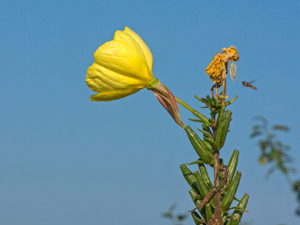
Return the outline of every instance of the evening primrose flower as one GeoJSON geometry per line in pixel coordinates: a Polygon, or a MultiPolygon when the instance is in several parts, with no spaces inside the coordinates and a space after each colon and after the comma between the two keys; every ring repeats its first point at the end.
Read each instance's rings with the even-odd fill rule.
{"type": "Polygon", "coordinates": [[[95,61],[94,61],[93,65],[88,68],[86,79],[86,83],[93,91],[98,92],[98,94],[92,95],[90,99],[92,101],[109,101],[119,99],[135,93],[145,87],[153,78],[152,66],[153,64],[153,57],[151,51],[141,38],[133,31],[126,26],[124,31],[116,31],[113,40],[105,43],[98,48],[94,54],[95,61]]]}
{"type": "Polygon", "coordinates": [[[230,75],[232,80],[236,79],[236,66],[233,61],[239,61],[238,51],[237,53],[236,47],[232,46],[228,47],[230,48],[222,48],[223,52],[218,52],[220,53],[215,54],[212,61],[206,69],[205,72],[209,75],[211,80],[213,83],[220,82],[221,82],[226,79],[227,73],[227,65],[229,62],[230,66],[230,75]]]}
{"type": "Polygon", "coordinates": [[[116,31],[113,40],[105,43],[98,48],[94,54],[95,62],[87,69],[86,81],[87,85],[94,91],[98,93],[91,96],[90,101],[110,101],[120,99],[135,93],[146,87],[153,92],[159,101],[165,108],[179,125],[184,128],[184,126],[179,116],[179,112],[175,98],[168,88],[165,85],[161,84],[157,78],[153,79],[153,73],[152,69],[153,65],[153,57],[151,51],[139,35],[126,26],[124,31],[116,31]]]}

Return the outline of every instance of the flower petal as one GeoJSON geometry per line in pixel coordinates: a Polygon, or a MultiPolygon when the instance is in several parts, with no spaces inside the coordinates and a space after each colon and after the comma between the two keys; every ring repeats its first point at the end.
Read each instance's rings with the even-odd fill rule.
{"type": "Polygon", "coordinates": [[[116,31],[112,41],[107,42],[98,48],[94,54],[95,61],[94,61],[93,65],[88,68],[86,79],[87,85],[94,91],[100,93],[92,96],[91,100],[100,101],[108,101],[122,98],[134,93],[147,86],[147,85],[153,78],[152,67],[153,63],[153,59],[151,51],[140,37],[127,26],[124,31],[116,31]]]}
{"type": "Polygon", "coordinates": [[[214,83],[215,83],[221,80],[222,78],[223,71],[227,69],[223,66],[223,55],[221,53],[217,53],[213,58],[212,62],[209,64],[205,71],[210,77],[211,81],[214,83]]]}
{"type": "Polygon", "coordinates": [[[135,93],[145,87],[145,83],[141,80],[136,77],[132,77],[120,74],[101,66],[95,63],[88,68],[86,82],[89,87],[95,92],[99,92],[99,94],[93,95],[90,100],[97,101],[109,101],[119,99],[135,93]]]}
{"type": "Polygon", "coordinates": [[[139,47],[138,46],[127,43],[120,41],[113,40],[106,43],[99,47],[94,54],[95,59],[95,63],[99,64],[101,66],[118,73],[131,77],[136,77],[143,80],[146,83],[153,78],[153,74],[149,72],[148,66],[139,47]]]}
{"type": "Polygon", "coordinates": [[[153,56],[149,48],[138,34],[137,34],[128,27],[125,27],[124,33],[125,32],[132,36],[141,48],[146,60],[150,73],[152,74],[153,60],[153,56]]]}

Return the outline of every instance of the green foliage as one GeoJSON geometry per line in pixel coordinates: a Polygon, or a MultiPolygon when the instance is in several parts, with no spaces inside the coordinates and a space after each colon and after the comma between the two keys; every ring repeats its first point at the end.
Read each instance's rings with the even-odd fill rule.
{"type": "Polygon", "coordinates": [[[224,114],[220,120],[220,121],[217,127],[217,131],[215,139],[216,146],[216,150],[220,150],[223,146],[225,142],[228,131],[229,126],[230,124],[232,112],[228,110],[224,113],[224,114]]]}
{"type": "Polygon", "coordinates": [[[233,201],[235,195],[238,188],[241,177],[241,173],[242,172],[238,171],[234,179],[227,190],[226,194],[225,194],[221,204],[221,209],[223,213],[229,212],[228,211],[233,201]]]}
{"type": "Polygon", "coordinates": [[[247,203],[248,203],[249,195],[247,194],[245,194],[238,204],[237,207],[237,209],[235,209],[228,222],[226,225],[238,225],[241,219],[242,215],[243,212],[246,207],[247,203]]]}
{"type": "Polygon", "coordinates": [[[229,176],[229,182],[231,182],[235,173],[237,167],[239,154],[239,151],[235,149],[230,159],[228,164],[229,176]]]}
{"type": "MultiPolygon", "coordinates": [[[[230,125],[232,112],[224,108],[219,98],[215,96],[203,98],[196,97],[199,101],[203,102],[210,111],[211,119],[210,119],[188,106],[187,108],[199,119],[189,119],[198,123],[202,123],[202,129],[197,129],[203,134],[201,139],[190,126],[186,126],[185,129],[187,135],[199,158],[199,159],[186,165],[198,164],[199,171],[191,172],[184,163],[180,167],[183,175],[192,189],[189,192],[196,207],[195,209],[190,211],[195,224],[212,224],[216,220],[218,212],[222,222],[225,223],[238,224],[246,208],[249,196],[245,194],[242,200],[238,202],[237,206],[232,206],[233,200],[237,200],[235,196],[241,177],[241,171],[236,172],[238,161],[239,151],[235,149],[227,165],[219,157],[220,151],[224,146],[229,131],[228,129],[230,125]],[[214,174],[217,174],[217,178],[214,176],[214,184],[210,179],[207,172],[206,165],[214,168],[214,174]],[[234,218],[229,216],[229,211],[234,209],[234,218]]],[[[224,103],[226,106],[234,102],[237,98],[224,103]]]]}
{"type": "Polygon", "coordinates": [[[182,214],[180,214],[174,215],[174,211],[177,206],[178,205],[174,204],[172,205],[171,205],[167,212],[166,212],[161,215],[165,218],[169,219],[173,224],[174,225],[183,225],[183,221],[190,215],[188,213],[182,214]]]}
{"type": "Polygon", "coordinates": [[[297,197],[297,200],[299,204],[296,210],[296,213],[299,217],[300,215],[300,179],[295,181],[294,181],[292,185],[293,190],[295,193],[297,197]]]}
{"type": "Polygon", "coordinates": [[[260,137],[258,143],[260,150],[259,162],[261,165],[270,164],[272,165],[268,171],[266,175],[267,177],[271,175],[275,170],[278,170],[285,175],[287,175],[291,172],[293,172],[296,170],[294,168],[287,165],[292,162],[292,157],[289,156],[288,152],[291,148],[289,146],[285,145],[280,141],[276,139],[276,135],[275,131],[279,131],[288,132],[289,130],[288,126],[279,125],[275,125],[270,128],[269,129],[268,122],[265,118],[261,117],[256,117],[256,120],[260,121],[260,123],[253,126],[251,135],[249,136],[252,138],[256,138],[260,137]]]}
{"type": "Polygon", "coordinates": [[[251,135],[249,136],[252,138],[260,138],[258,144],[260,149],[259,164],[264,165],[271,164],[271,168],[267,171],[266,176],[270,176],[273,172],[277,170],[281,172],[285,177],[292,190],[295,194],[297,198],[298,204],[299,204],[296,210],[296,215],[300,216],[300,179],[293,181],[291,180],[290,175],[291,172],[295,172],[295,168],[287,164],[292,163],[292,157],[288,153],[290,147],[283,144],[280,140],[276,139],[276,131],[289,132],[289,127],[282,125],[273,125],[270,129],[269,127],[268,120],[262,117],[256,117],[256,120],[260,121],[260,123],[253,126],[251,135]]]}
{"type": "Polygon", "coordinates": [[[186,132],[188,137],[194,148],[197,153],[202,161],[207,164],[213,166],[214,163],[213,156],[212,152],[209,150],[205,144],[198,135],[194,132],[190,126],[186,126],[185,129],[186,132]]]}

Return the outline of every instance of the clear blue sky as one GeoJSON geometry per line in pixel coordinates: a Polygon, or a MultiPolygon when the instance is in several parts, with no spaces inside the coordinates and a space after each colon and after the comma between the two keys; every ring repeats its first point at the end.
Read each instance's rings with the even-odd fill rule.
{"type": "MultiPolygon", "coordinates": [[[[160,216],[173,203],[179,204],[176,212],[181,213],[194,207],[188,193],[189,188],[180,172],[179,165],[197,159],[196,155],[184,132],[172,119],[158,102],[152,92],[144,90],[121,100],[105,103],[89,102],[89,97],[94,93],[85,85],[86,69],[93,63],[93,53],[102,44],[112,39],[115,31],[128,26],[142,37],[153,53],[154,59],[154,75],[178,97],[199,110],[199,102],[193,97],[194,93],[202,97],[208,94],[212,83],[204,71],[215,53],[231,45],[237,46],[240,57],[237,67],[237,83],[229,81],[228,93],[231,98],[238,94],[238,100],[230,108],[233,112],[232,128],[221,154],[226,163],[234,149],[240,149],[240,160],[238,168],[243,173],[237,197],[249,192],[250,198],[248,208],[250,214],[244,215],[243,220],[250,221],[253,225],[286,223],[291,225],[300,224],[300,219],[294,216],[296,200],[282,176],[277,172],[267,180],[263,177],[268,168],[257,165],[258,149],[254,141],[249,139],[254,115],[266,116],[271,123],[287,124],[291,129],[290,133],[279,135],[282,141],[291,146],[296,168],[300,169],[299,154],[300,137],[299,118],[299,99],[300,5],[299,1],[237,1],[226,2],[193,0],[187,1],[122,1],[118,0],[102,1],[39,1],[35,0],[17,1],[1,1],[0,14],[0,72],[1,76],[0,91],[1,110],[0,119],[0,224],[13,225],[94,225],[171,224],[160,216]],[[241,82],[256,79],[257,91],[242,87],[241,82]]],[[[180,107],[181,116],[185,125],[192,124],[188,119],[193,117],[188,111],[180,107]]],[[[184,224],[193,224],[190,219],[184,224]]],[[[295,177],[300,177],[299,170],[295,177]]],[[[204,114],[209,112],[201,109],[204,114]]]]}

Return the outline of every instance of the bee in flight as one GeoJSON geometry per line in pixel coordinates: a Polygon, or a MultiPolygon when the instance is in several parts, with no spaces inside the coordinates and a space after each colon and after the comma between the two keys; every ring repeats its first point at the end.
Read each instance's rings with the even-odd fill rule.
{"type": "Polygon", "coordinates": [[[249,83],[253,83],[251,82],[249,82],[243,81],[242,84],[243,85],[246,87],[249,87],[256,90],[258,89],[254,86],[249,83]]]}

